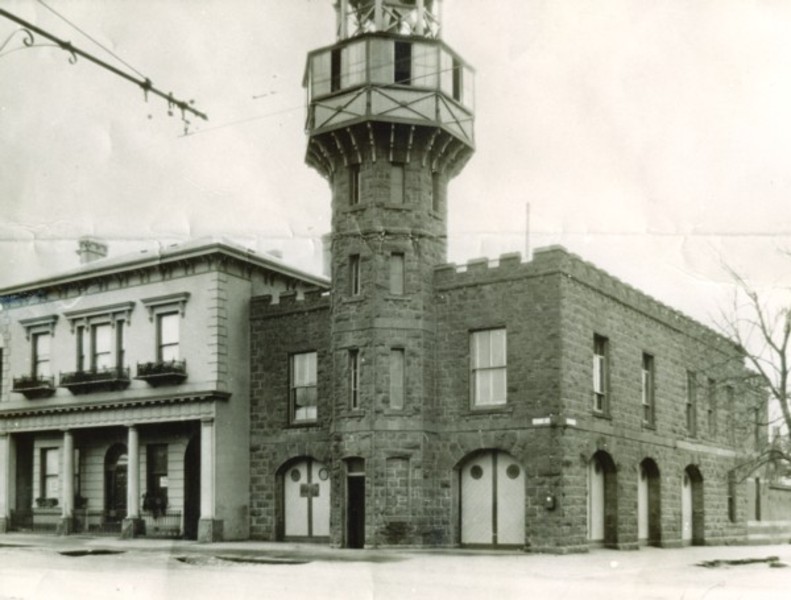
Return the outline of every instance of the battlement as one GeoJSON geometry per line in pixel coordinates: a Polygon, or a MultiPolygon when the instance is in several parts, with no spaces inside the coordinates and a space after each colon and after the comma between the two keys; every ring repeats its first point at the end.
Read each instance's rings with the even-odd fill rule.
{"type": "Polygon", "coordinates": [[[251,299],[251,319],[275,315],[280,315],[313,310],[326,309],[330,308],[330,292],[319,288],[310,288],[301,294],[294,290],[282,293],[277,296],[269,294],[258,296],[251,299]]]}
{"type": "Polygon", "coordinates": [[[440,291],[469,286],[488,285],[525,278],[559,275],[567,277],[668,326],[705,339],[706,343],[730,345],[734,351],[738,346],[731,340],[721,334],[612,275],[559,245],[553,245],[535,250],[532,262],[524,262],[520,253],[503,254],[497,259],[478,258],[468,261],[465,265],[447,264],[436,267],[434,273],[435,290],[440,291]]]}

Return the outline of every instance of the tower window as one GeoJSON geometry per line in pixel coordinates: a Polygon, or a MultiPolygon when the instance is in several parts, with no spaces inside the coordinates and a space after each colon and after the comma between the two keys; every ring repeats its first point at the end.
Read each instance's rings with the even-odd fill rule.
{"type": "Polygon", "coordinates": [[[395,46],[394,80],[396,84],[411,85],[412,73],[412,47],[411,43],[396,41],[395,46]]]}
{"type": "Polygon", "coordinates": [[[391,164],[390,191],[390,200],[391,204],[400,205],[405,203],[405,166],[402,164],[391,164]]]}
{"type": "Polygon", "coordinates": [[[594,335],[593,346],[593,409],[595,413],[608,414],[608,381],[609,375],[608,352],[608,338],[598,335],[594,335]]]}
{"type": "Polygon", "coordinates": [[[643,423],[648,426],[654,426],[655,422],[654,381],[655,374],[654,367],[654,358],[651,354],[644,353],[642,359],[642,395],[643,423]]]}
{"type": "Polygon", "coordinates": [[[354,164],[349,166],[349,201],[352,206],[358,205],[360,201],[360,185],[361,181],[360,168],[360,164],[354,164]]]}
{"type": "Polygon", "coordinates": [[[686,417],[687,429],[690,436],[696,436],[696,410],[697,386],[696,375],[692,372],[687,372],[687,390],[686,417]]]}
{"type": "Polygon", "coordinates": [[[454,100],[458,101],[462,101],[462,79],[463,73],[461,63],[455,58],[453,58],[452,65],[452,95],[454,100]]]}
{"type": "Polygon", "coordinates": [[[340,90],[341,86],[341,66],[342,62],[341,59],[342,55],[340,47],[331,51],[330,78],[330,91],[333,92],[340,90]]]}
{"type": "Polygon", "coordinates": [[[291,355],[290,363],[290,411],[292,423],[308,422],[317,420],[317,355],[315,351],[291,355]]]}
{"type": "Polygon", "coordinates": [[[389,405],[391,409],[400,410],[404,408],[405,384],[405,353],[403,348],[395,348],[390,351],[389,369],[390,373],[389,398],[389,405]]]}
{"type": "Polygon", "coordinates": [[[360,254],[354,254],[349,256],[349,294],[353,296],[358,296],[361,292],[360,265],[360,254]]]}
{"type": "Polygon", "coordinates": [[[398,295],[404,294],[405,288],[405,257],[404,253],[391,253],[389,261],[389,290],[391,294],[398,295]]]}
{"type": "Polygon", "coordinates": [[[348,353],[349,396],[350,409],[357,410],[360,406],[359,399],[359,361],[359,349],[350,349],[348,353]]]}
{"type": "Polygon", "coordinates": [[[472,332],[470,339],[471,367],[472,383],[471,389],[472,395],[472,406],[479,407],[501,405],[506,403],[507,359],[506,328],[495,329],[472,332]]]}

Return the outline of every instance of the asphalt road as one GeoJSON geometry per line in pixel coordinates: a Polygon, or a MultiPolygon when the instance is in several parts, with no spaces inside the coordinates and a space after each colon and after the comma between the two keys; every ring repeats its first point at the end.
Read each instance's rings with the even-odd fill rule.
{"type": "Polygon", "coordinates": [[[647,548],[631,552],[595,550],[587,554],[556,556],[511,553],[368,551],[349,551],[293,545],[261,544],[225,544],[215,545],[130,543],[113,540],[79,540],[27,545],[23,535],[10,540],[0,537],[0,600],[20,599],[143,600],[164,598],[245,600],[265,598],[356,599],[465,598],[505,600],[519,598],[609,600],[615,598],[642,599],[770,600],[791,597],[791,545],[689,548],[674,550],[647,548]],[[714,566],[700,566],[704,561],[721,561],[714,566]]]}

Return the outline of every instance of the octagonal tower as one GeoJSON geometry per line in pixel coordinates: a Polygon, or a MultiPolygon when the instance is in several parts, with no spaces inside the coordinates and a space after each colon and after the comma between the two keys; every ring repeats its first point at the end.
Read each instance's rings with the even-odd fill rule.
{"type": "Polygon", "coordinates": [[[434,428],[435,343],[432,292],[434,267],[447,261],[447,189],[449,180],[459,172],[473,153],[473,71],[442,39],[439,0],[336,0],[337,43],[309,53],[304,83],[307,91],[307,162],[329,181],[332,191],[331,270],[333,285],[331,314],[332,410],[332,452],[337,468],[333,490],[333,541],[350,547],[394,543],[421,543],[420,532],[427,529],[436,495],[424,477],[434,428]]]}

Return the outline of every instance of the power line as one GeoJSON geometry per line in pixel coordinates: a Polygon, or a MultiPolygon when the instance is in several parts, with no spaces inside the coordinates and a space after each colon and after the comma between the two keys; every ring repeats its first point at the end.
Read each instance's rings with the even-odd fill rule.
{"type": "Polygon", "coordinates": [[[131,65],[90,35],[57,11],[48,5],[42,0],[37,0],[41,5],[87,38],[124,65],[145,79],[145,75],[131,65]]]}
{"type": "Polygon", "coordinates": [[[176,98],[170,93],[166,93],[153,86],[151,80],[145,77],[137,78],[78,48],[67,41],[63,40],[44,30],[0,8],[0,15],[18,24],[30,35],[34,33],[53,42],[59,47],[71,55],[70,62],[74,62],[80,56],[112,73],[137,85],[142,89],[147,99],[149,93],[156,95],[167,101],[169,108],[176,106],[182,113],[182,119],[186,122],[186,112],[208,121],[208,115],[192,107],[192,101],[188,102],[176,98]]]}

